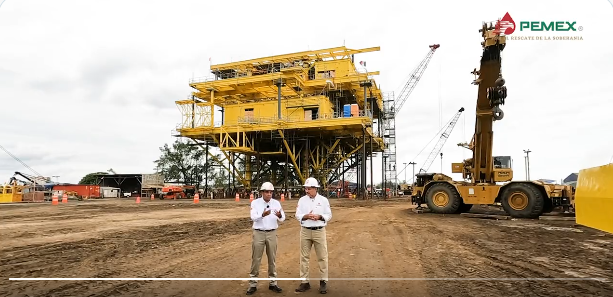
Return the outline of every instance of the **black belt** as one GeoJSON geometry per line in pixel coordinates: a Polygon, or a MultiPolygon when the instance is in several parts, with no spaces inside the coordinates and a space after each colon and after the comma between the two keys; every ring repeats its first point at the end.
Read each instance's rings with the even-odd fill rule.
{"type": "Polygon", "coordinates": [[[255,229],[256,231],[269,232],[277,230],[275,229],[265,230],[259,229],[255,229]]]}
{"type": "Polygon", "coordinates": [[[304,226],[302,227],[310,230],[318,230],[324,228],[324,226],[314,227],[308,227],[304,226]]]}

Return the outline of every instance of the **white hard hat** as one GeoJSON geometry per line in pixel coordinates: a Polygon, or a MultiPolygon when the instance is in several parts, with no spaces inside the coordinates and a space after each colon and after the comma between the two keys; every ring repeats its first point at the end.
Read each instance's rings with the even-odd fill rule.
{"type": "Polygon", "coordinates": [[[309,178],[307,178],[305,182],[304,187],[314,187],[319,188],[319,186],[318,182],[315,178],[311,177],[309,178]]]}
{"type": "Polygon", "coordinates": [[[264,182],[261,187],[260,190],[274,191],[274,187],[272,183],[268,182],[264,182]]]}

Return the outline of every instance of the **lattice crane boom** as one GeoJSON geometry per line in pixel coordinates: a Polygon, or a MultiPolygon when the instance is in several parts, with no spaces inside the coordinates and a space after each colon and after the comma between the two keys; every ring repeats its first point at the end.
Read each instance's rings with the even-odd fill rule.
{"type": "Polygon", "coordinates": [[[438,156],[450,134],[454,128],[461,114],[464,110],[463,106],[458,111],[453,117],[441,135],[439,141],[438,141],[426,160],[423,165],[419,172],[426,172],[430,167],[436,158],[438,156]]]}
{"type": "Polygon", "coordinates": [[[434,53],[440,46],[440,44],[434,44],[429,46],[430,49],[426,56],[420,63],[417,67],[411,74],[407,82],[397,97],[398,98],[395,102],[394,107],[394,112],[397,114],[400,110],[413,90],[419,81],[428,65],[434,53]]]}
{"type": "Polygon", "coordinates": [[[35,176],[31,175],[16,171],[17,172],[14,172],[14,176],[19,175],[25,178],[32,183],[40,184],[44,184],[50,182],[51,180],[45,177],[38,175],[40,176],[35,176]]]}
{"type": "Polygon", "coordinates": [[[0,149],[2,149],[4,151],[15,160],[22,164],[23,166],[27,168],[38,176],[42,176],[42,175],[33,169],[21,160],[6,149],[2,146],[0,144],[0,149]]]}

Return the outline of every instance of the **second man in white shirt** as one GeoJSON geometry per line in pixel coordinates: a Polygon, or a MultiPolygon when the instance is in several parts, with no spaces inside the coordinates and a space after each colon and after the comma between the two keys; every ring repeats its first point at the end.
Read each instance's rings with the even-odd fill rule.
{"type": "Polygon", "coordinates": [[[300,198],[296,211],[296,219],[301,223],[300,240],[300,278],[304,278],[295,292],[305,292],[311,288],[309,281],[309,263],[311,248],[314,247],[321,276],[320,283],[319,292],[323,294],[327,294],[328,270],[328,257],[326,231],[326,226],[332,217],[332,211],[328,199],[317,192],[319,185],[317,180],[311,177],[307,179],[304,184],[306,195],[300,198]]]}

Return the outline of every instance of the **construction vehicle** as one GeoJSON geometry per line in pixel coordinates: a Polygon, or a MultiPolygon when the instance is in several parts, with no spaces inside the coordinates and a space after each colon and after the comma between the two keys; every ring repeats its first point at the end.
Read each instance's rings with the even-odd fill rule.
{"type": "Polygon", "coordinates": [[[160,199],[175,199],[190,198],[194,196],[195,194],[195,186],[178,186],[175,185],[171,186],[166,186],[162,188],[162,194],[160,195],[160,199]]]}
{"type": "Polygon", "coordinates": [[[406,183],[401,183],[399,187],[400,187],[400,193],[403,195],[411,195],[413,186],[406,183]]]}
{"type": "Polygon", "coordinates": [[[574,205],[574,195],[571,186],[550,184],[539,181],[513,181],[513,172],[510,156],[493,156],[493,122],[503,119],[504,113],[499,107],[505,103],[507,91],[501,72],[501,54],[506,44],[506,38],[502,33],[500,21],[495,24],[484,22],[481,31],[484,40],[481,44],[483,49],[479,71],[474,70],[475,79],[472,84],[478,85],[478,96],[476,111],[475,133],[470,144],[458,144],[472,151],[472,157],[461,162],[452,164],[452,173],[462,173],[464,181],[455,181],[449,176],[439,173],[416,173],[416,181],[413,187],[412,202],[420,208],[424,202],[433,213],[446,214],[470,211],[473,204],[490,205],[501,204],[506,213],[515,218],[535,218],[546,212],[551,212],[556,206],[562,206],[567,210],[574,205]]]}

